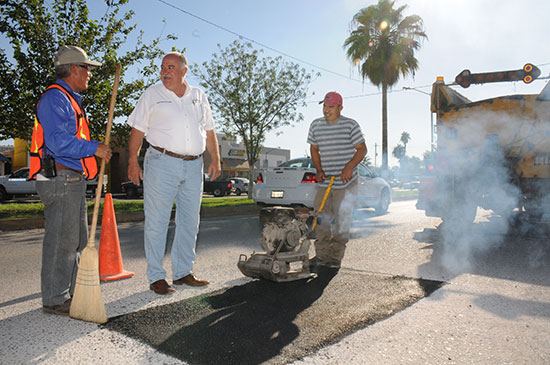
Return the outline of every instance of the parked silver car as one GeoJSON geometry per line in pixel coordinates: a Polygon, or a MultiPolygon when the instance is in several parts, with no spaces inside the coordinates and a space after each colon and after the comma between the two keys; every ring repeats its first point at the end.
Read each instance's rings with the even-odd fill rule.
{"type": "Polygon", "coordinates": [[[18,196],[36,194],[36,180],[30,180],[32,181],[27,180],[29,175],[29,168],[21,168],[9,175],[4,176],[0,176],[0,203],[14,196],[18,196]]]}
{"type": "Polygon", "coordinates": [[[236,195],[240,196],[243,193],[248,193],[249,184],[249,180],[247,178],[237,177],[233,177],[232,179],[231,177],[232,187],[232,192],[236,195]]]}
{"type": "MultiPolygon", "coordinates": [[[[25,167],[17,170],[10,175],[0,176],[0,203],[14,196],[20,196],[33,195],[37,194],[36,189],[36,180],[28,180],[29,174],[29,168],[25,167]]],[[[87,194],[95,194],[97,186],[97,177],[96,179],[87,181],[87,194]]]]}
{"type": "MultiPolygon", "coordinates": [[[[287,161],[275,168],[261,169],[254,187],[254,201],[260,205],[302,206],[312,209],[317,190],[316,177],[316,171],[310,158],[300,158],[287,161]]],[[[372,207],[380,214],[386,213],[391,202],[391,188],[385,180],[379,177],[366,165],[359,163],[358,168],[359,178],[358,193],[356,204],[357,208],[372,207]]]]}

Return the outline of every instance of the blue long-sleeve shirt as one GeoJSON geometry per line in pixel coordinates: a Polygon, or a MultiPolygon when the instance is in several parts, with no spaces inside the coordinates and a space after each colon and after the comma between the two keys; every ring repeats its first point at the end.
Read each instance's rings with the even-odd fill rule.
{"type": "MultiPolygon", "coordinates": [[[[76,138],[76,128],[75,113],[68,98],[61,90],[55,89],[47,91],[40,100],[37,111],[37,115],[44,132],[44,140],[47,152],[54,157],[56,162],[69,168],[81,171],[82,169],[81,158],[92,156],[96,153],[99,142],[94,140],[90,141],[76,138]]],[[[62,86],[71,93],[77,102],[81,105],[81,97],[78,93],[74,92],[68,84],[61,79],[57,79],[56,83],[62,86]]]]}

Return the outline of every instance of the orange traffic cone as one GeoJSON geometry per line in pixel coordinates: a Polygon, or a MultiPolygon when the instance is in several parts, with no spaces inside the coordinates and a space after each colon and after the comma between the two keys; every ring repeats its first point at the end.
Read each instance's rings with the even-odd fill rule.
{"type": "Polygon", "coordinates": [[[122,260],[118,232],[112,199],[112,195],[106,192],[105,196],[99,247],[99,272],[101,281],[113,281],[134,276],[133,272],[124,271],[122,260]]]}

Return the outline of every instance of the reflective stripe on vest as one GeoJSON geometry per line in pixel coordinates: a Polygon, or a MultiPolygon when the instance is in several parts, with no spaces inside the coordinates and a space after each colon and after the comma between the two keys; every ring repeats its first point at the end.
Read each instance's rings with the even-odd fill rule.
{"type": "MultiPolygon", "coordinates": [[[[30,155],[30,166],[29,179],[35,179],[41,168],[44,145],[44,135],[42,127],[37,115],[35,115],[35,119],[32,137],[30,155]]],[[[76,132],[75,136],[79,139],[82,139],[90,141],[89,122],[85,112],[71,94],[64,88],[60,85],[54,84],[47,88],[45,92],[55,88],[61,90],[70,100],[72,108],[75,112],[76,132]]],[[[98,173],[98,169],[97,162],[94,156],[90,156],[81,159],[82,170],[88,180],[94,179],[98,173]]]]}

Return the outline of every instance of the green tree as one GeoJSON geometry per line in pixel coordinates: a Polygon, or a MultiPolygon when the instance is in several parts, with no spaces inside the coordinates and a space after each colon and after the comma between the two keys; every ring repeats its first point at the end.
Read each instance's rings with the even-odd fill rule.
{"type": "Polygon", "coordinates": [[[401,162],[401,161],[405,156],[406,158],[406,150],[404,146],[400,144],[393,148],[392,155],[401,162]]]}
{"type": "Polygon", "coordinates": [[[405,132],[402,132],[400,140],[403,145],[405,152],[406,155],[406,147],[411,138],[409,133],[404,131],[405,132]]]}
{"type": "Polygon", "coordinates": [[[344,48],[347,48],[347,55],[352,62],[357,65],[363,79],[368,79],[374,84],[382,88],[382,170],[387,172],[388,164],[387,91],[398,81],[400,75],[405,76],[410,73],[414,74],[418,67],[418,62],[414,55],[415,50],[420,49],[420,41],[427,37],[423,28],[423,21],[419,16],[415,15],[404,17],[403,13],[407,5],[394,9],[395,1],[387,0],[379,0],[377,5],[373,5],[362,9],[355,15],[352,21],[352,29],[349,36],[344,43],[344,48]]]}
{"type": "MultiPolygon", "coordinates": [[[[143,32],[137,34],[137,26],[130,23],[134,14],[131,10],[119,16],[121,9],[129,0],[104,0],[103,17],[92,20],[85,0],[58,0],[54,1],[36,0],[0,0],[0,32],[8,40],[11,47],[9,55],[5,49],[0,50],[0,140],[15,138],[30,140],[37,101],[48,85],[56,81],[53,60],[56,52],[61,45],[77,45],[85,50],[90,58],[103,63],[101,67],[95,69],[87,90],[83,92],[83,104],[91,121],[92,138],[99,139],[104,135],[107,120],[116,64],[121,63],[123,67],[120,80],[114,117],[124,117],[129,115],[144,88],[153,83],[156,78],[158,68],[155,64],[162,52],[158,46],[161,41],[158,37],[148,44],[143,41],[143,32]],[[124,75],[132,66],[137,74],[133,81],[124,80],[124,75]],[[135,38],[128,39],[135,34],[135,38]]],[[[113,124],[113,140],[125,145],[130,129],[124,124],[113,124]]],[[[171,34],[166,39],[176,39],[171,34]]]]}
{"type": "Polygon", "coordinates": [[[418,174],[422,173],[421,165],[421,161],[418,157],[414,156],[409,158],[410,157],[405,156],[401,161],[400,159],[400,166],[402,173],[418,175],[418,174]]]}
{"type": "MultiPolygon", "coordinates": [[[[205,90],[217,120],[226,134],[240,136],[246,148],[251,180],[254,175],[254,166],[259,157],[267,133],[303,119],[303,115],[295,110],[300,106],[306,106],[305,99],[309,83],[313,76],[297,64],[284,62],[281,57],[261,57],[261,51],[253,49],[251,42],[242,43],[236,40],[223,50],[219,44],[220,54],[214,53],[210,62],[202,62],[202,67],[196,64],[191,67],[192,73],[201,80],[200,84],[205,90]]],[[[253,190],[249,189],[249,198],[253,190]]]]}

